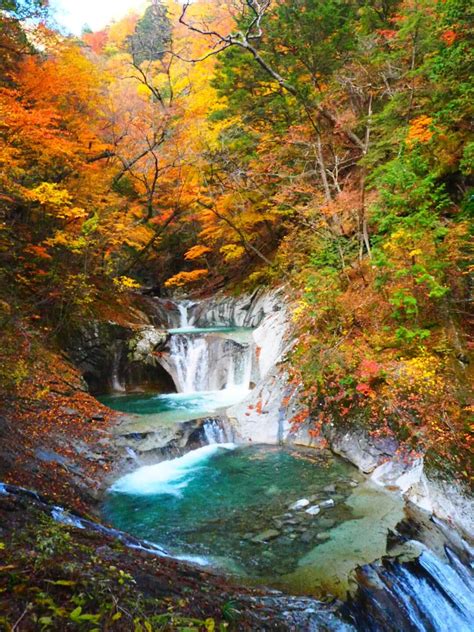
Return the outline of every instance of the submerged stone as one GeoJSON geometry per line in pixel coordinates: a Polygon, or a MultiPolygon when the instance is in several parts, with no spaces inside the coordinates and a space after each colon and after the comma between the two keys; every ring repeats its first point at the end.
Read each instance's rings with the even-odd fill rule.
{"type": "Polygon", "coordinates": [[[252,542],[257,543],[264,543],[268,541],[272,540],[276,538],[280,535],[280,532],[275,529],[269,529],[265,531],[252,538],[252,542]]]}
{"type": "Polygon", "coordinates": [[[306,531],[306,532],[302,534],[301,539],[300,537],[302,543],[308,544],[313,541],[314,537],[314,533],[310,531],[306,531]]]}
{"type": "Polygon", "coordinates": [[[305,513],[311,515],[311,516],[315,516],[319,514],[320,512],[320,507],[317,505],[313,506],[312,506],[305,510],[305,513]]]}
{"type": "Polygon", "coordinates": [[[290,504],[289,509],[294,511],[302,509],[310,505],[310,501],[308,499],[304,498],[297,501],[291,505],[290,504]]]}
{"type": "Polygon", "coordinates": [[[321,508],[330,508],[335,506],[335,502],[333,499],[329,499],[320,503],[319,506],[321,508]]]}
{"type": "Polygon", "coordinates": [[[323,532],[318,534],[317,533],[316,539],[321,541],[325,541],[330,539],[331,537],[329,533],[323,532]]]}
{"type": "Polygon", "coordinates": [[[334,527],[329,534],[324,534],[324,540],[298,561],[299,568],[282,578],[282,585],[287,589],[308,594],[319,595],[330,593],[341,598],[345,598],[350,586],[350,574],[360,565],[369,564],[387,554],[387,537],[404,516],[404,505],[401,496],[386,492],[375,486],[367,483],[358,487],[346,502],[353,512],[353,519],[347,520],[334,527]]]}

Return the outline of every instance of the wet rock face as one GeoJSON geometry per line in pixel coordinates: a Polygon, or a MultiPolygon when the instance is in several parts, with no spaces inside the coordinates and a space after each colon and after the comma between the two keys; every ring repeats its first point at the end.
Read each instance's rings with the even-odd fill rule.
{"type": "Polygon", "coordinates": [[[174,392],[174,386],[170,377],[158,362],[154,354],[166,340],[166,334],[150,325],[134,325],[126,326],[111,322],[92,322],[72,333],[64,344],[75,366],[81,371],[91,393],[102,393],[111,391],[132,390],[135,386],[148,387],[161,391],[174,392]]]}

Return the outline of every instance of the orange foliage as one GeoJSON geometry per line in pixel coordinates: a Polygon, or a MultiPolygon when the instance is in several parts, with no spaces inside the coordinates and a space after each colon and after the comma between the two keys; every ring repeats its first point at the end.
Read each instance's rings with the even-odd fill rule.
{"type": "Polygon", "coordinates": [[[410,146],[416,143],[426,143],[430,141],[433,135],[433,132],[431,128],[433,119],[429,116],[423,115],[412,120],[410,126],[407,137],[407,144],[410,146]]]}

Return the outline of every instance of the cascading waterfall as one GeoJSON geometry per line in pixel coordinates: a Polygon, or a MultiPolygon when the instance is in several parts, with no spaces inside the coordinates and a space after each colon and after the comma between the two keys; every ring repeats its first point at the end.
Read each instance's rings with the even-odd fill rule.
{"type": "Polygon", "coordinates": [[[192,312],[190,312],[191,308],[195,306],[197,303],[188,300],[184,300],[175,303],[178,311],[179,317],[179,328],[187,328],[192,326],[194,320],[192,312]]]}
{"type": "Polygon", "coordinates": [[[180,328],[170,329],[169,352],[163,361],[173,377],[178,393],[188,394],[215,391],[234,391],[241,390],[244,395],[248,391],[251,379],[253,358],[255,347],[249,330],[242,330],[231,325],[210,325],[203,328],[193,327],[195,317],[193,309],[199,304],[189,301],[174,302],[176,321],[180,328]]]}
{"type": "Polygon", "coordinates": [[[215,419],[208,419],[204,422],[203,429],[204,435],[208,444],[210,445],[217,444],[229,444],[233,442],[233,437],[228,435],[231,434],[224,425],[221,420],[215,419]]]}
{"type": "Polygon", "coordinates": [[[459,632],[468,632],[473,629],[474,619],[474,606],[472,600],[472,592],[474,588],[474,580],[471,569],[452,551],[446,547],[446,552],[449,564],[426,549],[416,561],[404,564],[391,560],[386,560],[383,565],[372,564],[360,569],[356,575],[359,588],[356,599],[343,607],[358,629],[376,630],[383,632],[394,630],[403,630],[421,632],[444,632],[448,630],[459,632]]]}
{"type": "Polygon", "coordinates": [[[189,325],[188,318],[188,305],[184,303],[179,303],[177,305],[179,312],[180,317],[180,321],[179,326],[182,328],[186,327],[189,325]]]}
{"type": "Polygon", "coordinates": [[[206,339],[200,336],[188,336],[179,334],[171,336],[170,349],[170,360],[174,364],[176,371],[176,379],[178,392],[187,393],[192,393],[209,390],[208,385],[209,364],[208,359],[208,345],[206,339]]]}
{"type": "Polygon", "coordinates": [[[120,380],[120,365],[121,353],[120,348],[116,347],[113,354],[113,360],[111,376],[111,381],[112,389],[117,392],[124,392],[125,388],[120,380]]]}
{"type": "Polygon", "coordinates": [[[249,344],[243,345],[222,337],[204,333],[196,334],[184,334],[176,333],[171,336],[169,362],[172,368],[178,392],[189,393],[227,390],[234,391],[241,389],[243,393],[248,390],[251,378],[253,346],[249,344]]]}

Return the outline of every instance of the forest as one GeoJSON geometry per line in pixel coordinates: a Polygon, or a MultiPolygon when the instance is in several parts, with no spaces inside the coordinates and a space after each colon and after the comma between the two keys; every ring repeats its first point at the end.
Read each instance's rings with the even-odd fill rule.
{"type": "MultiPolygon", "coordinates": [[[[73,371],[65,349],[73,333],[90,321],[123,321],[146,297],[202,299],[223,292],[232,297],[282,286],[291,300],[291,324],[295,342],[285,362],[291,384],[301,392],[301,404],[288,420],[295,430],[310,421],[310,435],[328,446],[327,427],[362,428],[372,437],[394,437],[402,460],[424,458],[426,471],[467,488],[472,484],[472,272],[472,213],[474,209],[474,138],[473,131],[474,5],[466,0],[153,0],[97,32],[85,26],[79,38],[59,28],[47,0],[0,0],[0,417],[11,418],[33,436],[51,432],[57,397],[47,376],[73,371]]],[[[0,467],[1,479],[28,487],[27,477],[8,472],[9,465],[0,467]]],[[[83,393],[73,407],[91,405],[83,393]]],[[[138,626],[117,629],[184,629],[138,626]]],[[[51,497],[61,498],[55,480],[51,497]]]]}

